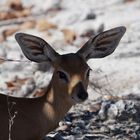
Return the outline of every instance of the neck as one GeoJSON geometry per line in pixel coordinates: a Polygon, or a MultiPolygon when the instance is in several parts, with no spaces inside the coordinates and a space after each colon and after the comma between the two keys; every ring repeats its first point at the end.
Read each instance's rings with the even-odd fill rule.
{"type": "Polygon", "coordinates": [[[69,103],[66,98],[61,97],[61,94],[53,88],[52,84],[51,83],[48,87],[48,90],[45,96],[45,102],[44,106],[43,111],[49,123],[50,122],[52,126],[52,127],[56,127],[60,120],[62,120],[71,107],[73,105],[69,103]]]}

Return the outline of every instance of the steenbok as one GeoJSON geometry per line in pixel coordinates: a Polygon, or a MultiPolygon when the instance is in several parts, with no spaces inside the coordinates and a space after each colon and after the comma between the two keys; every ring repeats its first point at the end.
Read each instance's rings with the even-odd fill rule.
{"type": "Polygon", "coordinates": [[[94,58],[102,58],[109,55],[114,52],[126,30],[125,27],[121,26],[101,33],[94,37],[91,37],[84,45],[84,46],[75,53],[70,53],[63,55],[58,54],[47,42],[40,38],[32,35],[21,33],[17,33],[15,37],[21,48],[25,56],[30,60],[39,63],[49,61],[54,68],[53,76],[45,93],[42,97],[34,98],[22,98],[12,97],[5,95],[0,94],[0,140],[40,140],[44,138],[46,134],[50,132],[55,129],[58,125],[59,121],[63,119],[63,118],[71,107],[77,103],[81,103],[88,98],[87,88],[89,79],[90,68],[87,63],[88,60],[94,58]]]}

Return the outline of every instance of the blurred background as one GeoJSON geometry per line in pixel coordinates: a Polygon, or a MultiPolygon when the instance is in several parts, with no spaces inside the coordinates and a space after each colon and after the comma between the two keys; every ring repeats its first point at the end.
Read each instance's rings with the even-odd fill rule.
{"type": "Polygon", "coordinates": [[[102,0],[98,1],[94,0],[32,0],[1,0],[0,3],[0,89],[1,93],[10,95],[27,97],[34,96],[41,96],[41,89],[47,85],[49,80],[51,79],[52,69],[48,63],[38,64],[28,61],[24,56],[15,40],[14,36],[16,32],[23,32],[41,37],[49,43],[61,54],[72,52],[76,52],[91,36],[94,36],[103,31],[119,26],[125,26],[127,30],[116,51],[111,55],[102,59],[94,59],[89,61],[88,63],[93,70],[92,71],[90,77],[89,91],[91,99],[101,98],[105,95],[122,96],[129,94],[140,94],[140,58],[139,60],[140,52],[140,41],[139,43],[140,35],[140,0],[110,0],[106,1],[102,0]]]}

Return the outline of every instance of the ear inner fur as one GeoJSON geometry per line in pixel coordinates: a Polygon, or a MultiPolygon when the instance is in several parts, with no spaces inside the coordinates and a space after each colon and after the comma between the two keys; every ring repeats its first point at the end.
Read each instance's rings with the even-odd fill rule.
{"type": "Polygon", "coordinates": [[[101,33],[94,37],[91,37],[77,53],[84,57],[87,60],[93,58],[102,58],[107,56],[108,55],[109,55],[114,52],[114,51],[118,45],[120,41],[126,30],[126,28],[122,26],[118,27],[117,27],[107,31],[101,33]]]}

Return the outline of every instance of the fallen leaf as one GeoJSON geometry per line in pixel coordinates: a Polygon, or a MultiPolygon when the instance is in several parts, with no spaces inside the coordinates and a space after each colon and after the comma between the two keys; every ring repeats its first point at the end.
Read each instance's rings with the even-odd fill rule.
{"type": "Polygon", "coordinates": [[[6,20],[16,18],[16,14],[15,16],[14,12],[12,12],[6,11],[8,12],[3,11],[5,12],[0,12],[0,22],[2,20],[6,20]]]}
{"type": "Polygon", "coordinates": [[[67,43],[71,43],[76,39],[76,35],[75,32],[69,29],[62,29],[61,31],[63,32],[64,36],[64,41],[67,45],[67,43]]]}
{"type": "Polygon", "coordinates": [[[19,11],[23,10],[23,6],[21,0],[8,0],[8,2],[7,2],[9,7],[14,10],[18,10],[19,11]]]}
{"type": "Polygon", "coordinates": [[[103,97],[101,97],[105,100],[115,100],[119,97],[115,96],[109,94],[107,95],[103,95],[103,97]]]}
{"type": "Polygon", "coordinates": [[[4,63],[5,61],[5,59],[1,58],[0,59],[0,64],[4,63]]]}
{"type": "Polygon", "coordinates": [[[29,16],[31,13],[31,9],[25,9],[21,11],[15,11],[11,12],[9,11],[5,12],[4,10],[4,12],[0,12],[0,22],[2,20],[15,19],[13,18],[25,17],[29,16]]]}
{"type": "Polygon", "coordinates": [[[23,78],[23,79],[16,77],[16,79],[12,81],[9,81],[5,82],[8,90],[12,92],[11,93],[15,91],[18,91],[25,83],[28,79],[31,79],[29,78],[23,78]]]}
{"type": "Polygon", "coordinates": [[[25,84],[26,81],[32,78],[29,78],[31,77],[25,78],[22,79],[17,77],[15,81],[13,81],[21,85],[25,84]]]}
{"type": "Polygon", "coordinates": [[[35,21],[28,21],[26,22],[21,24],[20,26],[20,30],[29,29],[34,28],[36,23],[35,21]]]}
{"type": "Polygon", "coordinates": [[[9,36],[13,34],[17,31],[19,30],[19,26],[18,26],[16,27],[15,27],[11,29],[5,29],[2,33],[2,34],[5,40],[8,36],[9,36]]]}
{"type": "Polygon", "coordinates": [[[33,6],[27,7],[23,7],[21,1],[19,0],[10,0],[8,5],[9,7],[7,10],[3,11],[0,12],[0,21],[3,20],[13,19],[16,18],[29,16],[31,14],[31,10],[33,6]]]}
{"type": "Polygon", "coordinates": [[[33,97],[40,97],[44,95],[45,94],[45,90],[43,89],[36,89],[33,94],[33,97]]]}
{"type": "Polygon", "coordinates": [[[13,81],[8,81],[10,82],[5,82],[8,88],[12,88],[15,87],[15,83],[14,85],[13,81]]]}
{"type": "Polygon", "coordinates": [[[5,40],[3,36],[4,35],[0,35],[0,43],[1,43],[5,40]]]}
{"type": "Polygon", "coordinates": [[[14,14],[16,17],[17,18],[22,17],[26,17],[30,15],[31,13],[31,8],[27,8],[25,9],[21,10],[23,11],[15,11],[14,14]]]}
{"type": "Polygon", "coordinates": [[[101,108],[101,104],[99,103],[95,103],[97,104],[94,104],[89,107],[89,111],[95,113],[97,113],[101,108]]]}
{"type": "Polygon", "coordinates": [[[10,95],[19,96],[18,94],[21,93],[22,89],[22,87],[24,87],[27,83],[25,82],[29,82],[27,81],[31,79],[31,77],[23,78],[16,77],[14,80],[8,81],[4,83],[8,86],[7,87],[8,92],[10,95]]]}
{"type": "Polygon", "coordinates": [[[45,31],[49,29],[55,29],[58,27],[54,24],[49,22],[45,19],[40,19],[39,21],[38,19],[36,26],[37,30],[41,31],[45,31]]]}

